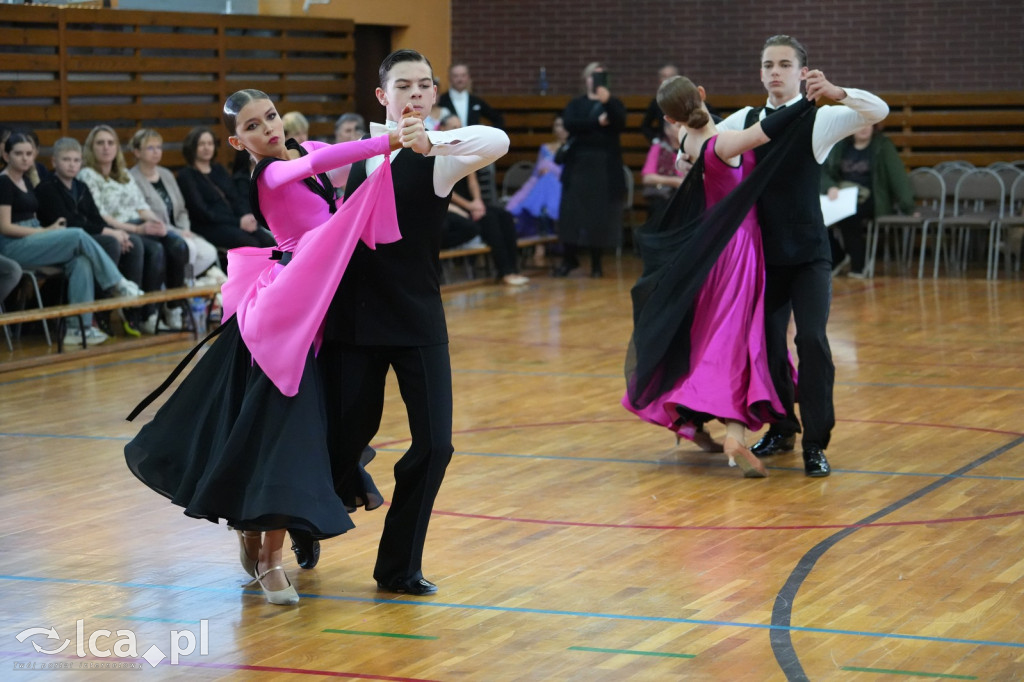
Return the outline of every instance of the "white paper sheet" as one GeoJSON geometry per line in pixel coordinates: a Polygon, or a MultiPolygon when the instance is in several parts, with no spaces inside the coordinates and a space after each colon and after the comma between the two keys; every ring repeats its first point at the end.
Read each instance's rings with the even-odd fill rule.
{"type": "Polygon", "coordinates": [[[831,200],[824,194],[820,196],[821,206],[825,226],[830,226],[839,221],[856,213],[858,192],[857,187],[849,187],[840,189],[837,199],[831,200]]]}

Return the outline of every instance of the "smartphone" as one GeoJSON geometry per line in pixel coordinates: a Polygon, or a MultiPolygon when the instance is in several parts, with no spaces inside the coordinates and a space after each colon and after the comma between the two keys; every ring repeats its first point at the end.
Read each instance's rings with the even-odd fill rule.
{"type": "Polygon", "coordinates": [[[608,72],[604,71],[596,71],[591,75],[592,83],[592,92],[596,92],[598,87],[603,87],[608,88],[608,72]]]}

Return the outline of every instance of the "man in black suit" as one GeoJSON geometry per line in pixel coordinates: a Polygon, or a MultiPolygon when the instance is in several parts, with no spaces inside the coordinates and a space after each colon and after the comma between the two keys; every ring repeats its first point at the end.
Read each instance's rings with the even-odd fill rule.
{"type": "MultiPolygon", "coordinates": [[[[394,369],[407,411],[411,444],[394,467],[396,483],[379,546],[374,576],[380,590],[413,595],[433,594],[438,588],[423,577],[421,563],[427,528],[435,498],[452,455],[452,382],[446,323],[440,294],[439,253],[451,191],[458,180],[507,153],[509,137],[499,129],[481,125],[427,133],[421,120],[429,114],[437,93],[429,60],[414,50],[399,50],[386,57],[379,70],[378,100],[386,109],[388,125],[370,124],[370,135],[385,134],[388,128],[401,127],[404,148],[390,154],[398,222],[403,239],[371,249],[359,243],[336,293],[325,323],[324,340],[318,359],[323,370],[333,474],[338,491],[358,480],[360,457],[381,425],[387,372],[394,369]]],[[[348,198],[385,159],[380,156],[353,164],[345,191],[348,198]]],[[[318,549],[312,539],[293,532],[298,557],[312,557],[318,549]]]]}
{"type": "MultiPolygon", "coordinates": [[[[821,106],[796,125],[798,138],[758,201],[758,218],[761,226],[766,269],[765,292],[765,330],[768,360],[773,383],[786,411],[786,419],[772,424],[765,436],[750,449],[761,458],[793,450],[801,424],[795,415],[794,401],[798,393],[803,423],[802,449],[806,476],[827,477],[831,470],[825,454],[835,420],[833,403],[834,367],[826,332],[831,299],[831,253],[820,207],[820,167],[833,145],[860,127],[881,121],[889,113],[886,103],[869,92],[832,85],[820,70],[808,70],[806,49],[791,36],[779,35],[767,39],[761,53],[761,80],[768,94],[767,107],[744,107],[718,125],[719,130],[747,128],[780,108],[800,100],[802,82],[806,81],[807,94],[828,97],[842,106],[821,106]],[[791,313],[796,324],[796,348],[799,361],[798,386],[794,386],[788,358],[787,333],[791,313]]],[[[776,147],[774,141],[754,150],[759,162],[776,147]]]]}
{"type": "Polygon", "coordinates": [[[455,63],[449,69],[449,90],[442,94],[438,102],[440,106],[457,115],[464,125],[469,126],[482,124],[481,118],[486,119],[490,125],[499,128],[504,128],[504,119],[502,113],[488,105],[483,99],[470,93],[472,82],[468,66],[464,63],[455,63]]]}

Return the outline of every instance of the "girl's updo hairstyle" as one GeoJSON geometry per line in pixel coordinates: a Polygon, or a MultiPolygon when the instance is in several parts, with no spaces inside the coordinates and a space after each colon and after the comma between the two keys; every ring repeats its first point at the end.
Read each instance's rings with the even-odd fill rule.
{"type": "Polygon", "coordinates": [[[249,103],[256,100],[264,99],[269,101],[270,97],[265,93],[256,89],[244,89],[236,92],[229,96],[224,104],[222,112],[222,120],[230,135],[236,134],[237,117],[241,110],[249,103]]]}
{"type": "Polygon", "coordinates": [[[702,106],[702,101],[696,85],[689,79],[683,76],[675,76],[664,81],[659,88],[657,94],[657,102],[665,114],[689,128],[694,129],[703,128],[710,120],[709,114],[702,106]]]}

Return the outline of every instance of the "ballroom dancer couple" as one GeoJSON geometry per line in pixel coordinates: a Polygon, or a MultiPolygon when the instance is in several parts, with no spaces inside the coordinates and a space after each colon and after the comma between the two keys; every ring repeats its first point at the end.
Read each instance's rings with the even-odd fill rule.
{"type": "MultiPolygon", "coordinates": [[[[414,50],[396,50],[383,61],[376,96],[387,112],[387,125],[372,125],[370,138],[333,145],[286,140],[280,115],[266,93],[244,89],[226,99],[223,116],[233,148],[247,151],[257,162],[251,181],[251,207],[277,238],[278,249],[242,248],[229,251],[229,277],[222,289],[225,323],[215,331],[220,337],[141,432],[125,448],[127,465],[139,479],[196,518],[225,521],[238,532],[241,564],[272,604],[295,604],[300,600],[281,564],[285,533],[290,531],[300,564],[311,569],[319,555],[318,542],[355,527],[348,514],[358,508],[375,509],[384,501],[364,467],[383,412],[385,378],[390,366],[396,372],[412,430],[411,445],[395,466],[396,485],[382,535],[374,575],[379,590],[414,595],[433,594],[437,588],[421,574],[422,553],[431,509],[453,451],[451,374],[446,326],[440,295],[438,253],[450,192],[456,181],[506,153],[509,138],[498,129],[478,125],[446,132],[427,132],[422,124],[437,95],[429,60],[414,50]],[[343,204],[337,204],[329,171],[352,164],[343,204]]],[[[185,367],[198,346],[163,385],[134,411],[132,419],[185,367]]]]}
{"type": "Polygon", "coordinates": [[[683,123],[681,154],[695,162],[656,229],[640,237],[645,269],[633,290],[634,330],[627,356],[625,407],[645,420],[664,427],[710,451],[724,452],[751,478],[768,474],[760,458],[792,450],[801,427],[793,405],[799,392],[803,422],[803,458],[807,477],[829,476],[831,469],[824,452],[834,425],[833,390],[834,368],[825,330],[831,298],[831,256],[818,198],[820,167],[832,146],[861,126],[881,121],[889,111],[884,102],[868,92],[832,85],[821,71],[808,69],[806,49],[793,37],[778,35],[767,39],[761,53],[761,80],[769,95],[766,107],[745,107],[716,126],[707,114],[704,89],[679,76],[663,82],[657,97],[668,119],[683,123]],[[797,325],[798,380],[794,376],[785,338],[791,313],[797,325]],[[702,427],[715,418],[726,425],[724,444],[717,444],[702,427]],[[759,430],[765,422],[772,422],[768,432],[752,449],[745,447],[746,430],[759,430]],[[825,96],[841,105],[814,107],[811,103],[825,96]]]}

